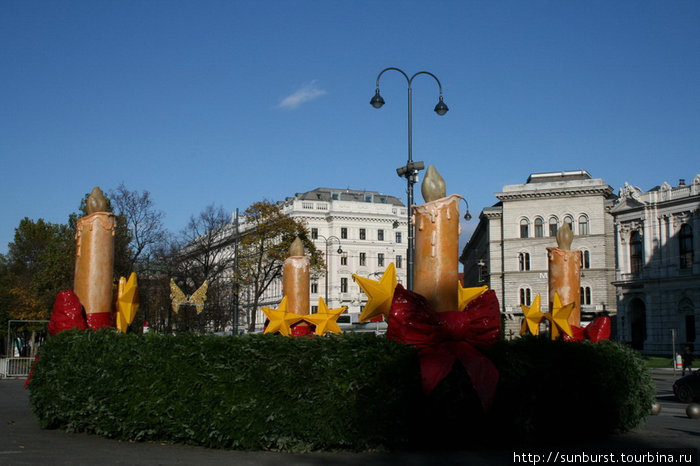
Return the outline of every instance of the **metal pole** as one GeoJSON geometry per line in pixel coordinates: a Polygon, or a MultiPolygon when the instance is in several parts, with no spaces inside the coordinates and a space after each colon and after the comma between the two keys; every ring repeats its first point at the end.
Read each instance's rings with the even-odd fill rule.
{"type": "Polygon", "coordinates": [[[239,279],[238,275],[239,271],[238,264],[239,255],[238,251],[239,235],[239,209],[236,207],[234,221],[234,271],[234,282],[233,286],[234,296],[233,295],[234,302],[233,334],[238,336],[239,320],[239,279]]]}
{"type": "Polygon", "coordinates": [[[377,77],[376,84],[376,94],[370,103],[377,108],[381,107],[385,103],[379,94],[379,82],[383,73],[389,70],[393,70],[402,74],[406,79],[408,87],[407,91],[408,95],[408,158],[406,166],[396,169],[400,176],[405,176],[407,180],[407,220],[408,234],[407,257],[407,289],[413,290],[414,274],[415,250],[414,242],[415,229],[412,223],[413,190],[413,186],[416,181],[416,174],[423,166],[423,162],[418,162],[414,164],[412,156],[412,81],[417,75],[425,74],[431,76],[438,83],[440,100],[434,111],[442,116],[447,110],[442,101],[442,88],[439,79],[432,73],[425,71],[420,71],[409,77],[403,70],[393,67],[389,67],[381,71],[377,77]]]}
{"type": "MultiPolygon", "coordinates": [[[[414,180],[413,173],[413,169],[411,168],[406,172],[408,197],[407,216],[408,239],[407,262],[407,286],[408,290],[413,290],[414,272],[414,257],[415,253],[414,244],[414,238],[415,230],[412,221],[413,189],[414,180]]],[[[407,167],[411,167],[413,162],[412,157],[412,97],[411,78],[408,85],[408,156],[407,167]]]]}
{"type": "Polygon", "coordinates": [[[329,249],[330,239],[324,237],[325,241],[326,248],[325,267],[325,295],[324,299],[328,305],[328,295],[329,285],[328,281],[329,259],[329,249]]]}

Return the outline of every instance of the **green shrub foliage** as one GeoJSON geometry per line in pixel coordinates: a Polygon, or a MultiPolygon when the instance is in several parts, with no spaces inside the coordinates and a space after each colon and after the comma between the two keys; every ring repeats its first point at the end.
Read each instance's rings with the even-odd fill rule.
{"type": "Polygon", "coordinates": [[[421,390],[417,351],[411,347],[368,334],[351,334],[319,338],[292,338],[270,335],[231,337],[150,334],[143,336],[103,331],[66,331],[52,338],[43,346],[30,385],[30,402],[43,427],[91,433],[119,439],[171,441],[221,448],[299,451],[344,449],[361,450],[385,447],[469,446],[469,439],[497,438],[500,444],[547,432],[547,440],[566,428],[570,434],[588,437],[632,429],[648,414],[653,398],[653,385],[640,358],[633,351],[613,343],[564,343],[532,338],[501,342],[488,352],[502,376],[492,412],[484,416],[466,373],[458,367],[427,397],[421,390]]]}

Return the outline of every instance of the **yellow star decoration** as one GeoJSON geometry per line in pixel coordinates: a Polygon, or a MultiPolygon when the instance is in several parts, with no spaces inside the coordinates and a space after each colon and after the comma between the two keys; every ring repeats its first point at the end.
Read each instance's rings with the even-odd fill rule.
{"type": "Polygon", "coordinates": [[[128,327],[132,322],[139,307],[139,300],[137,278],[136,274],[132,272],[128,280],[124,277],[120,277],[119,282],[117,296],[117,306],[116,319],[117,327],[121,332],[126,333],[128,327]]]}
{"type": "Polygon", "coordinates": [[[329,309],[323,298],[324,297],[319,297],[318,305],[318,311],[317,313],[304,316],[304,320],[316,326],[315,333],[318,335],[322,335],[328,332],[339,334],[342,332],[337,323],[337,319],[343,312],[347,310],[347,306],[343,306],[335,309],[329,309]]]}
{"type": "Polygon", "coordinates": [[[553,301],[552,316],[550,320],[553,323],[551,333],[554,340],[559,334],[559,329],[571,337],[573,334],[568,319],[575,306],[575,303],[570,303],[566,305],[562,306],[558,293],[555,292],[553,301]]]}
{"type": "Polygon", "coordinates": [[[286,296],[284,296],[277,309],[262,307],[262,310],[266,315],[270,321],[267,327],[265,328],[264,333],[273,333],[278,332],[285,336],[290,336],[291,332],[291,326],[303,320],[304,316],[288,312],[287,309],[288,305],[286,296]]]}
{"type": "Polygon", "coordinates": [[[352,277],[362,290],[368,296],[368,301],[364,309],[359,318],[359,322],[365,322],[373,318],[381,315],[388,316],[391,306],[393,296],[397,283],[396,272],[394,263],[392,261],[389,265],[379,281],[373,280],[353,274],[352,277]]]}
{"type": "Polygon", "coordinates": [[[575,304],[571,303],[563,306],[560,299],[559,295],[555,291],[551,313],[542,313],[540,309],[541,305],[541,298],[539,294],[535,297],[531,306],[521,305],[525,318],[522,325],[520,334],[523,335],[529,330],[532,335],[539,335],[539,325],[543,318],[550,321],[551,339],[556,339],[559,335],[561,331],[572,337],[572,331],[568,319],[573,309],[575,304]]]}
{"type": "Polygon", "coordinates": [[[535,336],[539,334],[539,325],[542,320],[545,319],[545,314],[541,312],[541,299],[540,294],[537,294],[530,306],[520,305],[522,309],[525,318],[524,318],[521,329],[520,334],[523,335],[529,330],[531,334],[535,336]]]}
{"type": "Polygon", "coordinates": [[[475,299],[480,296],[488,290],[488,286],[475,287],[467,288],[463,288],[460,282],[458,280],[458,310],[463,311],[468,304],[475,299]]]}

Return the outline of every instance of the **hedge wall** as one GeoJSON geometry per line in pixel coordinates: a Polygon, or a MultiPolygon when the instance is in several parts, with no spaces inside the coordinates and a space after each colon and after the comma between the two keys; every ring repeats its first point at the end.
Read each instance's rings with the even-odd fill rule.
{"type": "Polygon", "coordinates": [[[416,349],[366,333],[319,338],[291,338],[269,335],[230,337],[183,335],[133,335],[104,331],[66,331],[49,339],[43,346],[29,386],[31,406],[44,428],[58,428],[122,439],[172,441],[218,448],[263,449],[294,451],[445,446],[460,448],[492,438],[499,444],[521,441],[546,434],[548,441],[560,434],[589,437],[632,429],[648,414],[653,400],[653,384],[639,355],[615,343],[569,343],[530,338],[501,342],[487,352],[502,375],[492,411],[484,416],[466,373],[459,366],[428,397],[422,393],[416,349]]]}

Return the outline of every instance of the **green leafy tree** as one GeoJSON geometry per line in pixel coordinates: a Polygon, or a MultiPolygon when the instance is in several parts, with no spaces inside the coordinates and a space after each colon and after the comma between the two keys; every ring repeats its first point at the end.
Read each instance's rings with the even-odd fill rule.
{"type": "Polygon", "coordinates": [[[266,200],[253,204],[245,210],[239,246],[239,257],[238,270],[234,278],[243,289],[240,293],[241,298],[247,298],[246,312],[249,332],[256,328],[256,316],[262,297],[273,281],[281,277],[283,262],[288,256],[289,247],[297,236],[301,238],[306,248],[311,254],[312,273],[319,273],[323,268],[323,260],[319,252],[308,238],[308,232],[304,223],[285,215],[278,204],[266,200]]]}

